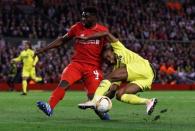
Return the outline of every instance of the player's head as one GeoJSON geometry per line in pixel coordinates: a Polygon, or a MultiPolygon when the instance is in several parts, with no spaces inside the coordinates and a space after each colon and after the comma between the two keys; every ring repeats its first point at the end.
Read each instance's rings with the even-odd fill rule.
{"type": "Polygon", "coordinates": [[[26,40],[23,41],[24,50],[31,49],[32,49],[30,41],[26,40]]]}
{"type": "Polygon", "coordinates": [[[111,45],[110,44],[106,44],[106,46],[105,44],[102,50],[102,53],[101,53],[103,61],[104,61],[108,64],[114,65],[114,63],[115,65],[117,61],[116,60],[116,56],[111,45]]]}
{"type": "Polygon", "coordinates": [[[97,20],[97,9],[94,7],[87,7],[83,9],[82,14],[82,22],[86,28],[90,28],[91,27],[95,24],[96,24],[97,20]]]}

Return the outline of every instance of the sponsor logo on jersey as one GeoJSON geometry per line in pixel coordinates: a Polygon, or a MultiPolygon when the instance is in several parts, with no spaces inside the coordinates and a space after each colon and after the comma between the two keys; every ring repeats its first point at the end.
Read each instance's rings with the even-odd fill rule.
{"type": "Polygon", "coordinates": [[[99,45],[100,44],[100,40],[86,40],[88,41],[79,40],[80,45],[81,44],[85,44],[86,46],[86,44],[95,45],[99,45]]]}

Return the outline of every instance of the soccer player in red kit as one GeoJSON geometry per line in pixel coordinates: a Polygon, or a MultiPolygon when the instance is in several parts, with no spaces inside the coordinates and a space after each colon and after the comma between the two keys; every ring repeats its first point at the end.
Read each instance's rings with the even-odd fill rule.
{"type": "MultiPolygon", "coordinates": [[[[62,100],[68,87],[78,80],[83,79],[87,91],[87,95],[89,99],[92,99],[97,87],[99,86],[100,82],[103,78],[101,67],[101,52],[102,48],[106,42],[104,38],[97,38],[99,39],[85,41],[77,39],[76,38],[74,49],[74,53],[71,62],[63,71],[60,82],[58,86],[53,92],[48,102],[48,103],[41,101],[37,102],[37,105],[46,115],[51,116],[56,105],[60,100],[62,100]]],[[[104,26],[101,25],[97,23],[97,12],[96,8],[92,7],[88,7],[83,10],[82,15],[82,20],[71,27],[69,31],[62,37],[57,38],[57,39],[47,46],[41,49],[37,50],[37,54],[44,52],[50,49],[58,47],[63,44],[75,37],[82,36],[88,36],[96,33],[99,32],[107,31],[108,29],[104,26]]],[[[106,113],[101,113],[96,110],[95,109],[96,114],[103,120],[108,120],[110,119],[108,114],[106,113]]]]}

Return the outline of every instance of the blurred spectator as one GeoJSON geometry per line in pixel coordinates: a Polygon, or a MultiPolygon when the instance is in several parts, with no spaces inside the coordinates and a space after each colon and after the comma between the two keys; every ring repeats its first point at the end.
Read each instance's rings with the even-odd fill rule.
{"type": "Polygon", "coordinates": [[[161,80],[165,83],[171,83],[171,84],[175,83],[175,78],[174,77],[176,74],[177,73],[175,69],[171,60],[170,59],[167,63],[163,63],[160,65],[159,76],[161,80]]]}
{"type": "Polygon", "coordinates": [[[16,83],[17,68],[16,64],[9,63],[11,64],[9,64],[9,68],[8,71],[9,69],[7,76],[7,83],[9,87],[9,90],[12,91],[15,89],[14,84],[15,83],[16,83]]]}

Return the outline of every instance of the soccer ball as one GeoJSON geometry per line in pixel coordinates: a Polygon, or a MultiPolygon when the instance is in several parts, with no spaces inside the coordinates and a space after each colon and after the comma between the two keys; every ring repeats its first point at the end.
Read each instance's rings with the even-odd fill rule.
{"type": "Polygon", "coordinates": [[[104,113],[109,111],[112,107],[112,103],[110,99],[111,98],[109,98],[105,96],[101,96],[96,103],[96,110],[100,111],[98,112],[103,112],[104,113]]]}

